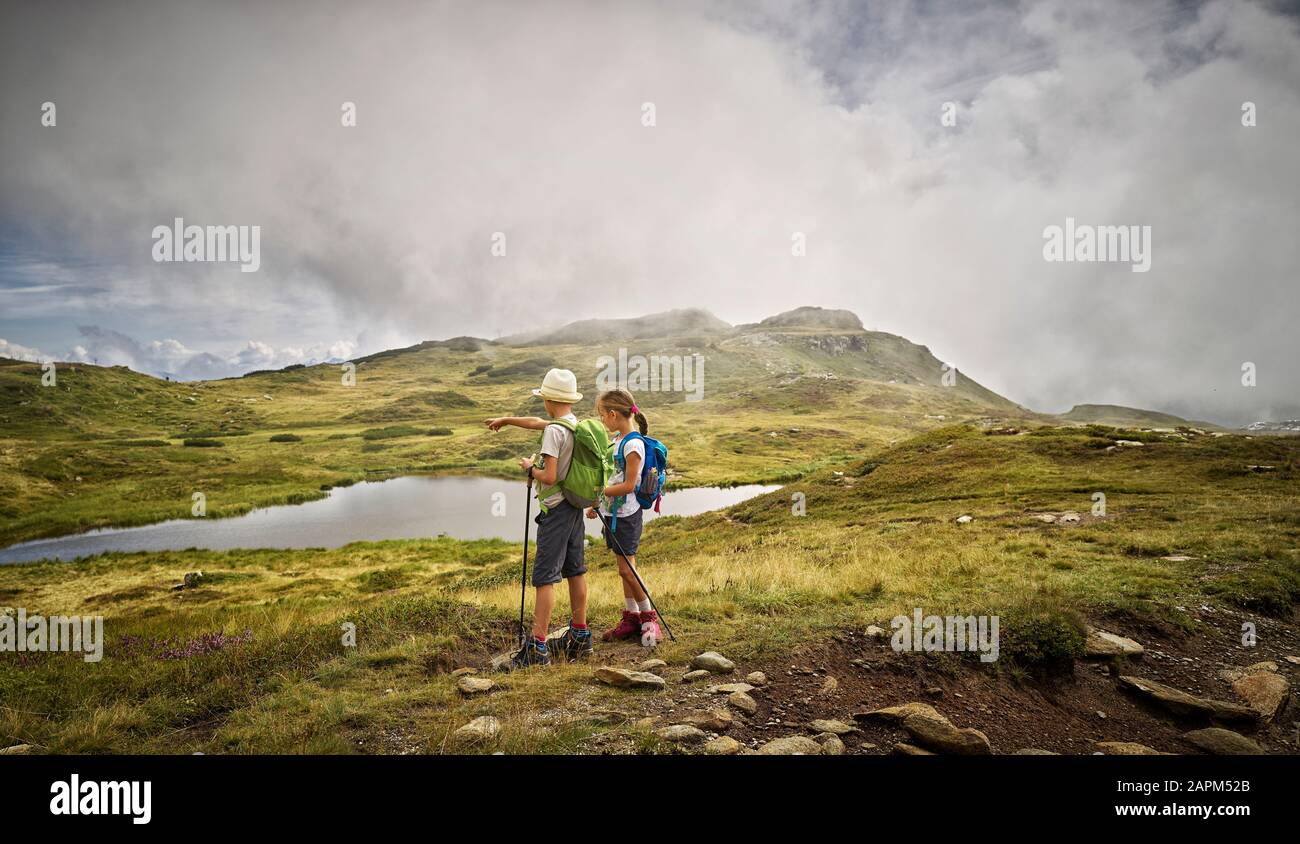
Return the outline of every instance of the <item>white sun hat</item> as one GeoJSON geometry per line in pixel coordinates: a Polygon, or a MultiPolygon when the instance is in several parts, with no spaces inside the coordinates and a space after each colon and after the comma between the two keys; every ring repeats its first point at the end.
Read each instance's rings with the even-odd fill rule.
{"type": "Polygon", "coordinates": [[[552,368],[546,375],[541,388],[532,390],[532,395],[558,402],[571,404],[580,401],[583,396],[577,389],[576,377],[572,371],[565,369],[552,368]]]}

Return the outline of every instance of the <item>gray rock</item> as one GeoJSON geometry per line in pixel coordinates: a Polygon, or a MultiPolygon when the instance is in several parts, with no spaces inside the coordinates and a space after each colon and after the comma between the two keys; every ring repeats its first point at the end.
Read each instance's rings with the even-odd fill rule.
{"type": "Polygon", "coordinates": [[[747,683],[730,683],[726,684],[716,685],[708,687],[707,692],[714,694],[732,694],[738,692],[748,693],[755,688],[747,683]]]}
{"type": "Polygon", "coordinates": [[[1089,628],[1084,647],[1084,656],[1090,658],[1106,658],[1120,656],[1141,656],[1145,653],[1143,646],[1134,640],[1095,628],[1089,628]]]}
{"type": "Polygon", "coordinates": [[[730,711],[723,709],[713,709],[715,710],[690,712],[678,718],[679,723],[691,725],[700,729],[715,732],[724,732],[734,724],[734,718],[730,711]]]}
{"type": "Polygon", "coordinates": [[[905,742],[897,742],[893,748],[893,752],[900,755],[937,755],[932,752],[905,742]]]}
{"type": "Polygon", "coordinates": [[[1184,734],[1184,738],[1197,747],[1209,753],[1219,755],[1261,755],[1267,753],[1265,749],[1252,740],[1233,731],[1216,727],[1194,730],[1184,734]]]}
{"type": "Polygon", "coordinates": [[[1158,682],[1138,677],[1125,675],[1117,678],[1121,686],[1161,706],[1176,715],[1194,715],[1228,721],[1256,721],[1259,717],[1259,713],[1252,709],[1239,705],[1195,696],[1158,682]]]}
{"type": "Polygon", "coordinates": [[[666,684],[663,678],[647,672],[631,671],[608,667],[601,667],[595,671],[595,678],[601,682],[621,688],[658,690],[665,688],[666,684]]]}
{"type": "Polygon", "coordinates": [[[675,724],[655,730],[655,735],[664,740],[676,743],[691,744],[700,744],[705,742],[708,737],[706,733],[697,727],[686,724],[675,724]]]}
{"type": "Polygon", "coordinates": [[[463,668],[458,668],[451,672],[451,676],[458,678],[462,676],[476,675],[478,673],[478,669],[471,667],[461,667],[463,668]]]}
{"type": "Polygon", "coordinates": [[[867,636],[874,639],[884,639],[889,638],[888,632],[879,626],[873,624],[868,626],[865,631],[867,636]]]}
{"type": "Polygon", "coordinates": [[[1059,755],[1058,753],[1051,751],[1035,748],[1024,748],[1014,752],[1012,755],[1059,755]]]}
{"type": "Polygon", "coordinates": [[[706,753],[714,755],[734,755],[740,753],[745,747],[733,737],[721,736],[706,743],[703,748],[706,753]]]}
{"type": "Polygon", "coordinates": [[[1266,722],[1271,720],[1285,707],[1290,695],[1290,685],[1286,677],[1264,670],[1249,673],[1232,683],[1233,690],[1266,722]]]}
{"type": "Polygon", "coordinates": [[[818,742],[822,748],[822,755],[835,756],[843,755],[845,751],[845,746],[841,738],[834,733],[826,732],[814,737],[814,740],[818,742]]]}
{"type": "Polygon", "coordinates": [[[822,685],[819,693],[822,695],[830,695],[835,693],[838,691],[839,685],[838,680],[832,676],[827,676],[822,685]]]}
{"type": "Polygon", "coordinates": [[[651,673],[662,677],[667,667],[667,663],[661,659],[647,659],[638,666],[639,671],[651,673]]]}
{"type": "Polygon", "coordinates": [[[727,699],[729,704],[748,715],[754,715],[758,709],[758,703],[749,695],[743,691],[737,691],[730,694],[727,699]]]}
{"type": "Polygon", "coordinates": [[[707,678],[712,676],[712,672],[703,669],[690,671],[683,675],[682,682],[686,683],[690,683],[707,678]]]}
{"type": "Polygon", "coordinates": [[[492,716],[480,716],[454,731],[453,740],[459,744],[472,744],[492,741],[497,737],[500,731],[500,723],[498,719],[492,716]]]}
{"type": "Polygon", "coordinates": [[[705,670],[715,673],[723,674],[732,672],[735,668],[735,663],[716,652],[709,651],[698,655],[691,662],[691,668],[695,670],[705,670]]]}
{"type": "Polygon", "coordinates": [[[759,687],[767,685],[768,679],[764,672],[760,671],[754,671],[747,675],[746,681],[755,687],[759,687]]]}
{"type": "Polygon", "coordinates": [[[763,755],[822,755],[823,751],[822,746],[812,739],[804,736],[791,736],[771,740],[758,749],[758,754],[763,755]]]}
{"type": "Polygon", "coordinates": [[[911,735],[918,745],[937,752],[962,755],[992,755],[992,750],[986,735],[979,730],[968,728],[957,728],[945,719],[940,720],[914,713],[903,720],[903,728],[911,735]]]}
{"type": "Polygon", "coordinates": [[[969,515],[960,515],[955,521],[959,524],[967,524],[973,521],[973,517],[969,515]]]}
{"type": "Polygon", "coordinates": [[[808,728],[814,732],[823,733],[830,733],[836,735],[844,735],[853,732],[860,731],[857,727],[837,720],[829,719],[817,719],[808,723],[808,728]]]}
{"type": "Polygon", "coordinates": [[[1132,742],[1108,741],[1106,742],[1096,742],[1095,746],[1106,755],[1113,756],[1156,755],[1168,755],[1143,744],[1132,742]]]}
{"type": "Polygon", "coordinates": [[[2,748],[0,748],[0,755],[30,755],[33,750],[33,746],[29,744],[18,744],[2,748]]]}
{"type": "Polygon", "coordinates": [[[912,715],[922,715],[933,719],[946,721],[947,719],[932,706],[928,703],[914,702],[853,714],[854,720],[873,720],[900,723],[906,718],[912,715]]]}
{"type": "Polygon", "coordinates": [[[459,691],[466,696],[473,696],[485,693],[489,691],[495,687],[495,682],[490,679],[471,676],[462,676],[458,678],[456,685],[459,691]]]}

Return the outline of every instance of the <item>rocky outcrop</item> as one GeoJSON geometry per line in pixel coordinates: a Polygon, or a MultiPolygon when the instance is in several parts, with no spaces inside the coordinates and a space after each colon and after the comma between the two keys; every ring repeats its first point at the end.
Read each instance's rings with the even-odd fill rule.
{"type": "Polygon", "coordinates": [[[1125,675],[1118,678],[1120,686],[1176,715],[1205,717],[1223,721],[1256,721],[1260,714],[1252,709],[1236,704],[1195,696],[1158,682],[1138,677],[1125,675]]]}

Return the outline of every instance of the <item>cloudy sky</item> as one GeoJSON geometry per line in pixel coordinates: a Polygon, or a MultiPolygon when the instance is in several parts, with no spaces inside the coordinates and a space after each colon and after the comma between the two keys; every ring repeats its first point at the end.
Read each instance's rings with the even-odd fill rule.
{"type": "Polygon", "coordinates": [[[675,307],[702,307],[735,324],[804,304],[854,309],[869,327],[905,335],[1015,401],[1050,412],[1085,402],[1129,404],[1230,423],[1300,417],[1300,240],[1296,235],[1300,206],[1300,16],[1293,4],[1262,2],[826,2],[70,3],[48,0],[0,5],[0,356],[94,360],[193,378],[356,355],[459,333],[491,337],[569,318],[629,316],[675,307]],[[261,226],[261,268],[245,274],[233,263],[155,263],[151,231],[179,216],[189,224],[261,226]],[[1151,271],[1135,274],[1126,263],[1047,263],[1043,230],[1072,216],[1081,224],[1151,226],[1151,271]],[[1241,387],[1241,366],[1255,363],[1258,387],[1241,387]],[[357,126],[341,126],[342,103],[356,103],[357,126]],[[791,255],[792,233],[806,235],[806,256],[791,255]],[[1242,126],[1243,102],[1255,103],[1256,126],[1242,126]],[[42,126],[43,103],[55,103],[56,126],[42,126]],[[491,254],[495,232],[505,233],[505,256],[491,254]],[[956,125],[942,125],[944,103],[955,104],[956,125]]]}

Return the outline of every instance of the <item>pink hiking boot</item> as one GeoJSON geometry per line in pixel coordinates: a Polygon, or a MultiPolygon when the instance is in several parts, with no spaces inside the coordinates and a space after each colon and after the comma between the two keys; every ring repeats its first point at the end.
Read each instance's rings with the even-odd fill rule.
{"type": "Polygon", "coordinates": [[[641,618],[638,613],[624,610],[619,624],[614,628],[602,634],[602,640],[607,642],[617,640],[636,638],[641,633],[642,627],[641,618]]]}
{"type": "Polygon", "coordinates": [[[656,647],[661,634],[657,613],[652,610],[639,614],[640,641],[643,647],[652,648],[656,647]]]}

